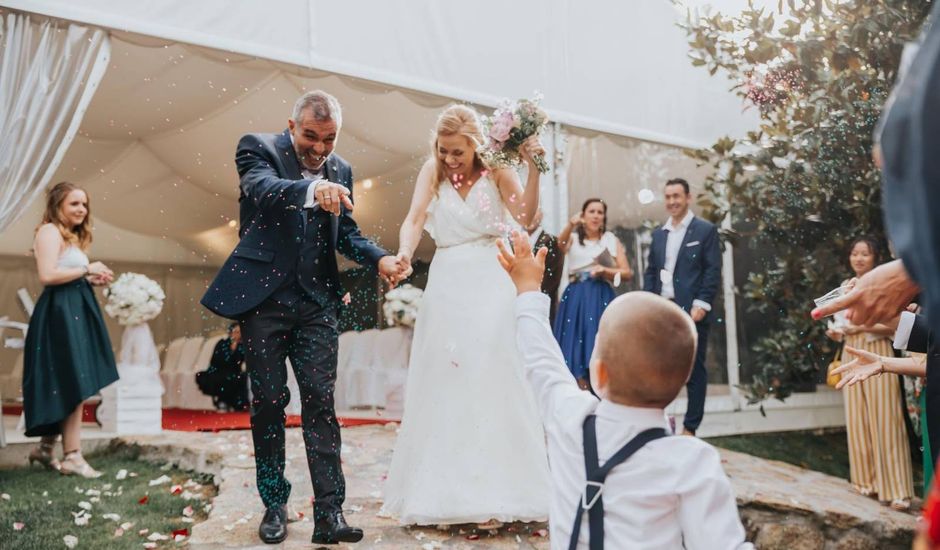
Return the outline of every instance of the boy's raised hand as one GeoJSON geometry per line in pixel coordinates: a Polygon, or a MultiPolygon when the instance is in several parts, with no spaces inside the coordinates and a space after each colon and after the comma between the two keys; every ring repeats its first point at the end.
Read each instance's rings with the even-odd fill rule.
{"type": "Polygon", "coordinates": [[[503,268],[507,271],[516,287],[518,294],[533,291],[540,291],[542,278],[545,268],[545,259],[548,249],[542,246],[534,256],[527,234],[512,230],[511,237],[514,253],[506,245],[502,239],[497,240],[497,246],[499,250],[498,259],[503,268]]]}

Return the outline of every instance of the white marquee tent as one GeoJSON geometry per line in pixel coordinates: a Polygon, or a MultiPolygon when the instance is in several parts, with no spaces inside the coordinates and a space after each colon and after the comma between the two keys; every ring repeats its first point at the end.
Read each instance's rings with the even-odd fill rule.
{"type": "MultiPolygon", "coordinates": [[[[394,248],[418,166],[427,153],[429,132],[440,108],[455,100],[472,102],[485,110],[505,98],[529,96],[538,89],[550,114],[567,132],[565,174],[571,188],[545,189],[552,226],[567,217],[568,204],[596,194],[611,202],[613,221],[629,224],[662,216],[662,204],[640,205],[635,192],[645,187],[657,189],[668,175],[693,171],[677,147],[701,146],[726,133],[741,134],[756,122],[728,90],[729,83],[689,64],[683,31],[675,25],[684,14],[666,0],[616,1],[577,3],[566,0],[507,2],[487,0],[467,6],[425,0],[334,2],[319,0],[284,0],[277,3],[227,0],[128,2],[111,0],[0,0],[4,15],[29,15],[34,27],[48,21],[62,29],[71,24],[104,29],[104,71],[71,144],[48,181],[75,180],[90,189],[99,230],[98,255],[165,263],[220,263],[236,241],[237,179],[232,160],[238,136],[249,131],[280,131],[285,125],[293,101],[302,91],[321,87],[336,95],[344,106],[344,125],[337,151],[350,161],[360,183],[356,188],[357,218],[365,232],[394,248]]],[[[20,254],[27,248],[40,206],[35,202],[0,238],[0,253],[20,254]]]]}
{"type": "MultiPolygon", "coordinates": [[[[470,102],[485,112],[505,98],[527,97],[540,90],[555,130],[546,140],[558,151],[554,173],[542,180],[547,229],[554,231],[587,196],[602,196],[610,205],[610,224],[632,227],[664,215],[658,192],[666,178],[681,175],[698,184],[702,175],[680,149],[704,146],[723,135],[739,136],[757,125],[756,113],[745,111],[726,79],[690,65],[684,32],[676,25],[686,14],[670,0],[555,0],[479,1],[471,4],[420,0],[335,2],[323,0],[226,0],[122,2],[118,0],[0,0],[0,269],[0,307],[13,309],[6,296],[22,285],[39,290],[25,258],[42,206],[37,198],[48,183],[68,179],[89,189],[96,223],[94,256],[150,274],[163,273],[168,298],[179,301],[174,317],[153,328],[158,341],[205,330],[208,322],[197,303],[205,284],[236,242],[238,182],[233,163],[235,144],[242,133],[282,131],[294,100],[304,91],[321,87],[337,96],[344,107],[344,124],[337,151],[351,162],[356,176],[356,217],[364,232],[394,250],[417,170],[427,153],[430,130],[440,109],[453,101],[470,102]],[[641,205],[638,192],[651,188],[658,200],[641,205]]],[[[751,414],[763,430],[771,427],[737,397],[738,363],[731,253],[725,252],[724,280],[727,368],[731,395],[712,406],[751,414]]],[[[795,406],[792,427],[816,427],[841,421],[839,401],[824,397],[795,406]]],[[[724,11],[743,9],[746,0],[685,0],[694,5],[709,3],[724,11]]],[[[417,252],[426,260],[434,250],[427,240],[417,252]]],[[[722,429],[742,432],[740,415],[722,429]]]]}

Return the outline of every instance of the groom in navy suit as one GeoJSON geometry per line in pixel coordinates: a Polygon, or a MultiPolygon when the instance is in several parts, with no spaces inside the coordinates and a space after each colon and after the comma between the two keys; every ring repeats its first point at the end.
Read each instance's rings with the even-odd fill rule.
{"type": "Polygon", "coordinates": [[[705,363],[712,306],[718,290],[721,278],[721,256],[716,226],[693,215],[689,208],[692,199],[688,182],[680,177],[667,181],[665,188],[665,201],[670,218],[665,224],[654,231],[644,278],[644,290],[655,293],[672,300],[690,315],[697,326],[698,340],[694,366],[687,384],[688,403],[684,421],[684,433],[694,435],[703,419],[707,385],[707,374],[705,363]]]}
{"type": "Polygon", "coordinates": [[[333,394],[336,377],[338,340],[337,316],[342,294],[335,251],[360,264],[373,266],[393,285],[404,272],[396,258],[363,237],[351,215],[353,174],[348,163],[333,151],[342,123],[340,104],[333,96],[318,90],[303,95],[295,104],[287,129],[279,134],[249,134],[242,137],[237,147],[236,164],[240,179],[240,241],[202,298],[202,304],[218,315],[240,321],[252,394],[251,419],[259,493],[266,509],[258,534],[264,543],[275,544],[287,538],[286,504],[292,487],[285,477],[285,408],[289,401],[285,360],[289,359],[299,385],[306,455],[315,494],[313,543],[359,542],[363,530],[347,525],[342,510],[346,490],[340,457],[340,429],[335,415],[333,394]]]}

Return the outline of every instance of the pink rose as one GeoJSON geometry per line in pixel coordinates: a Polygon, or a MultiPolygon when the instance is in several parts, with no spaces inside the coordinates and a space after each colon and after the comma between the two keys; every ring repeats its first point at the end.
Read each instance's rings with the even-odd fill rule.
{"type": "Polygon", "coordinates": [[[514,122],[512,113],[504,111],[499,114],[493,121],[492,125],[489,132],[489,137],[496,141],[501,143],[506,141],[509,138],[511,129],[513,128],[514,122]]]}

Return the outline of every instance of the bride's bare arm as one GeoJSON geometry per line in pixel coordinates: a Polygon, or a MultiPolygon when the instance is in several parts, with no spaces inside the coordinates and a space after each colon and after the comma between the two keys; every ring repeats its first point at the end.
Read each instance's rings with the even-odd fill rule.
{"type": "Polygon", "coordinates": [[[512,169],[501,169],[494,172],[494,180],[498,187],[501,197],[515,220],[524,227],[528,226],[534,217],[539,205],[539,183],[540,173],[536,165],[534,157],[545,152],[537,136],[531,136],[520,148],[520,153],[527,165],[527,180],[524,190],[516,172],[512,169]]]}
{"type": "Polygon", "coordinates": [[[495,170],[493,176],[499,190],[502,200],[515,220],[524,227],[528,226],[537,211],[539,202],[539,172],[530,166],[525,189],[523,189],[518,174],[511,168],[495,170]]]}
{"type": "Polygon", "coordinates": [[[435,165],[433,159],[429,159],[419,172],[408,213],[400,228],[398,258],[410,264],[413,254],[420,242],[427,215],[427,209],[433,197],[433,183],[435,171],[435,165]]]}

